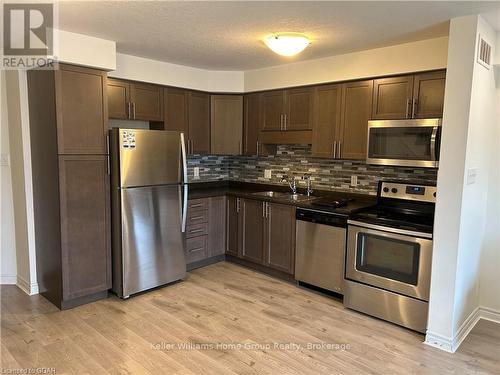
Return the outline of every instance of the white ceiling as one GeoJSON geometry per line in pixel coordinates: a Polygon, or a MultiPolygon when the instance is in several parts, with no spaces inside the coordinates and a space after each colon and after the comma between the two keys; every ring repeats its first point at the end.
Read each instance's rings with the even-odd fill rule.
{"type": "Polygon", "coordinates": [[[245,70],[322,57],[441,36],[448,35],[448,20],[454,17],[470,14],[489,13],[488,21],[500,29],[500,2],[463,2],[432,1],[410,2],[353,2],[313,1],[292,2],[276,1],[272,2],[248,1],[225,2],[149,1],[60,1],[59,6],[59,25],[61,29],[117,41],[118,52],[174,63],[214,70],[245,70]],[[261,40],[269,33],[285,31],[302,32],[312,38],[312,44],[301,54],[293,58],[285,58],[272,53],[261,40]]]}

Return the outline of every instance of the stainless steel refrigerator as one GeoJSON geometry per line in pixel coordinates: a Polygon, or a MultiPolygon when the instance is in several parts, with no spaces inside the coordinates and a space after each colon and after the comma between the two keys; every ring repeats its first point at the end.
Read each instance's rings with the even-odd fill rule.
{"type": "Polygon", "coordinates": [[[127,298],[133,294],[181,279],[186,275],[186,266],[184,250],[184,237],[187,207],[187,173],[185,143],[183,133],[172,131],[140,130],[134,129],[112,129],[110,133],[112,204],[113,272],[113,291],[122,298],[127,298]]]}

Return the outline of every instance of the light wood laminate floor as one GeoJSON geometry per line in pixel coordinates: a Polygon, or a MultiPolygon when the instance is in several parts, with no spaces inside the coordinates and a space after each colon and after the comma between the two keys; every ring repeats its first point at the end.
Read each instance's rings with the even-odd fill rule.
{"type": "Polygon", "coordinates": [[[345,309],[339,301],[226,262],[222,262],[190,273],[186,280],[124,301],[115,297],[62,312],[40,296],[29,297],[14,286],[2,286],[1,291],[1,369],[54,368],[57,374],[69,373],[88,374],[353,374],[500,374],[500,327],[492,322],[481,321],[454,355],[422,344],[423,336],[391,324],[345,309]],[[290,347],[274,347],[276,342],[290,347]],[[239,343],[244,349],[234,349],[239,343]]]}

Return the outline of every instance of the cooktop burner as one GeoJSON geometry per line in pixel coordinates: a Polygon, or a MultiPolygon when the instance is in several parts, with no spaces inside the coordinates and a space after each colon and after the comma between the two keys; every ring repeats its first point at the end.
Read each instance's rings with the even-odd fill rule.
{"type": "Polygon", "coordinates": [[[400,213],[378,207],[374,207],[372,208],[363,210],[355,214],[350,217],[354,220],[401,229],[419,231],[428,233],[432,233],[434,219],[433,215],[419,214],[408,214],[400,213]]]}

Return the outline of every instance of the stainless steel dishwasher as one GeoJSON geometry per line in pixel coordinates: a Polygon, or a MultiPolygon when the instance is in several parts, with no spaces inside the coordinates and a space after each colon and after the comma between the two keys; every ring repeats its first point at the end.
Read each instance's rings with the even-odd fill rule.
{"type": "Polygon", "coordinates": [[[303,209],[297,209],[296,214],[296,252],[295,279],[301,282],[341,294],[343,293],[343,288],[346,239],[347,217],[322,211],[303,209]]]}

